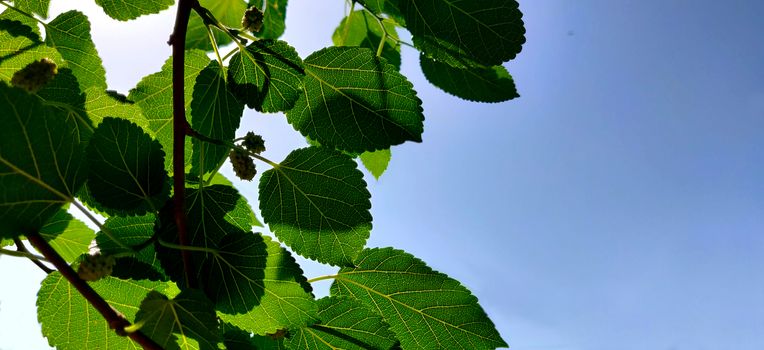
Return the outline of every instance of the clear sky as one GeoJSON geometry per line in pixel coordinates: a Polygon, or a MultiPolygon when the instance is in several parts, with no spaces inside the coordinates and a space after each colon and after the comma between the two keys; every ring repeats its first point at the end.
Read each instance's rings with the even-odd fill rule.
{"type": "MultiPolygon", "coordinates": [[[[395,246],[418,256],[434,268],[461,281],[472,290],[513,349],[599,350],[764,349],[764,116],[764,1],[617,1],[521,0],[528,40],[518,58],[507,65],[523,97],[503,104],[478,104],[461,101],[430,86],[421,75],[415,51],[404,48],[403,71],[412,80],[425,105],[424,143],[395,147],[389,171],[378,181],[370,180],[374,221],[370,246],[395,246]]],[[[103,58],[111,88],[126,92],[144,75],[157,71],[171,51],[164,43],[171,30],[172,12],[125,24],[109,20],[90,2],[53,0],[55,12],[81,5],[91,9],[96,45],[103,58]]],[[[42,274],[26,261],[1,257],[0,275],[17,277],[18,282],[0,288],[0,350],[45,348],[35,322],[34,295],[42,274]]],[[[331,33],[343,15],[342,0],[291,0],[285,38],[304,56],[330,43],[331,33]]],[[[280,115],[259,115],[247,112],[242,130],[261,130],[270,146],[266,156],[277,160],[304,143],[280,115]]],[[[257,183],[243,184],[242,192],[254,201],[257,183]]],[[[330,272],[309,265],[308,276],[330,272]]]]}

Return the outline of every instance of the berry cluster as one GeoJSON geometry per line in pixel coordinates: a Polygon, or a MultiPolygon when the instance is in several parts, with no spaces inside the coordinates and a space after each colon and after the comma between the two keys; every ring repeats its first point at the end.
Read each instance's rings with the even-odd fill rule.
{"type": "Polygon", "coordinates": [[[11,80],[12,85],[23,89],[30,93],[34,93],[38,91],[50,81],[58,72],[56,63],[52,60],[48,58],[43,58],[38,61],[34,61],[19,71],[15,72],[11,80]]]}
{"type": "Polygon", "coordinates": [[[253,6],[246,10],[242,19],[242,28],[243,28],[252,32],[259,32],[262,28],[264,16],[262,11],[260,11],[257,7],[253,6]]]}
{"type": "Polygon", "coordinates": [[[264,139],[259,135],[255,134],[251,131],[247,133],[242,142],[242,146],[251,152],[258,154],[262,153],[266,150],[265,143],[264,139]]]}
{"type": "Polygon", "coordinates": [[[116,261],[113,256],[97,253],[92,255],[86,255],[80,263],[77,271],[80,278],[86,281],[95,281],[111,274],[116,261]]]}
{"type": "Polygon", "coordinates": [[[238,149],[234,148],[229,154],[229,158],[233,167],[233,169],[236,175],[243,180],[251,181],[257,173],[253,159],[245,151],[238,149]]]}

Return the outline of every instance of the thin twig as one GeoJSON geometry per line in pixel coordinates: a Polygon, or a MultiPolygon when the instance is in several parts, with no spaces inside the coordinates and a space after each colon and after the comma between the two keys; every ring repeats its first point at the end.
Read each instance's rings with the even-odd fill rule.
{"type": "Polygon", "coordinates": [[[17,251],[24,254],[28,258],[37,266],[47,274],[51,274],[54,270],[48,267],[39,260],[47,260],[43,257],[40,257],[30,253],[26,247],[21,240],[17,237],[18,238],[14,238],[14,242],[17,248],[17,251]]]}
{"type": "Polygon", "coordinates": [[[122,336],[127,336],[147,350],[160,350],[163,348],[140,331],[128,333],[124,329],[132,324],[111,307],[88,283],[81,279],[69,265],[44,239],[39,233],[34,233],[26,236],[29,241],[44,257],[48,259],[69,282],[107,321],[110,328],[116,331],[116,333],[122,336]]]}

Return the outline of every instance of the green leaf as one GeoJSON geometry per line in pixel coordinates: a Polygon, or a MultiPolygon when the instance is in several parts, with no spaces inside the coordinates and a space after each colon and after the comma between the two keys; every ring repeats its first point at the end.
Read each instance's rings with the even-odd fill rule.
{"type": "Polygon", "coordinates": [[[105,117],[113,117],[127,120],[141,127],[145,131],[150,131],[148,121],[142,113],[140,107],[131,101],[127,100],[121,100],[119,95],[110,91],[105,91],[96,87],[85,90],[86,99],[85,106],[87,114],[96,127],[105,117]]]}
{"type": "Polygon", "coordinates": [[[298,131],[325,146],[351,152],[361,152],[388,148],[408,140],[420,142],[424,117],[422,113],[421,101],[416,95],[411,83],[384,59],[378,57],[369,49],[349,47],[329,47],[312,54],[305,61],[304,93],[287,114],[288,121],[298,131]]]}
{"type": "MultiPolygon", "coordinates": [[[[335,30],[332,37],[334,45],[339,46],[351,46],[367,48],[376,52],[384,32],[382,27],[374,15],[366,11],[360,10],[351,13],[341,21],[340,25],[335,30]]],[[[391,64],[400,70],[401,61],[400,46],[397,41],[398,37],[394,23],[386,19],[383,23],[389,35],[385,41],[385,45],[382,52],[382,56],[391,64]]]]}
{"type": "Polygon", "coordinates": [[[86,110],[86,95],[81,91],[77,79],[69,68],[63,68],[58,70],[58,74],[41,89],[36,93],[38,97],[42,99],[43,104],[62,110],[67,114],[67,118],[76,121],[77,127],[77,136],[81,143],[86,143],[90,138],[94,130],[92,120],[89,116],[86,110]]]}
{"type": "Polygon", "coordinates": [[[46,43],[50,46],[56,48],[76,77],[82,90],[92,87],[96,87],[105,90],[107,86],[105,76],[105,71],[90,34],[90,23],[85,15],[81,12],[72,10],[61,14],[52,21],[46,25],[46,43]]]}
{"type": "MultiPolygon", "coordinates": [[[[49,344],[60,350],[89,350],[108,349],[112,350],[129,349],[141,349],[140,345],[133,342],[128,338],[117,335],[109,326],[107,321],[88,302],[58,271],[48,275],[43,281],[37,297],[37,308],[38,320],[41,324],[43,334],[48,340],[49,344]]],[[[166,283],[132,280],[121,280],[111,277],[106,277],[98,281],[89,283],[113,308],[122,314],[129,320],[133,320],[139,308],[139,304],[149,292],[156,290],[162,293],[167,287],[166,283]]]]}
{"type": "Polygon", "coordinates": [[[153,238],[156,218],[156,214],[148,214],[143,216],[114,216],[107,219],[103,224],[104,230],[108,230],[120,242],[116,242],[103,232],[99,232],[95,238],[99,248],[102,254],[117,256],[115,265],[112,272],[112,276],[124,279],[143,279],[164,281],[168,279],[164,272],[156,255],[154,244],[146,244],[153,238]],[[142,246],[140,252],[135,252],[129,247],[142,246]]]}
{"type": "Polygon", "coordinates": [[[420,64],[425,77],[433,84],[449,94],[474,102],[502,102],[519,97],[513,79],[504,66],[495,66],[487,68],[457,68],[428,58],[422,54],[420,58],[420,64]]]}
{"type": "Polygon", "coordinates": [[[102,205],[102,209],[111,214],[123,213],[140,215],[149,211],[156,212],[169,196],[169,182],[163,166],[165,156],[160,144],[154,140],[139,127],[127,120],[112,118],[105,118],[95,131],[87,149],[87,155],[89,164],[88,179],[88,188],[94,199],[102,205]]]}
{"type": "Polygon", "coordinates": [[[229,67],[229,79],[233,91],[240,100],[246,103],[248,107],[264,112],[276,112],[290,110],[300,95],[304,73],[302,61],[294,49],[283,41],[261,40],[251,44],[243,51],[236,53],[231,59],[229,67]]]}
{"type": "Polygon", "coordinates": [[[103,8],[104,12],[111,17],[118,20],[123,21],[134,19],[140,16],[150,14],[154,14],[170,7],[174,2],[174,0],[96,0],[96,3],[103,8]]]}
{"type": "Polygon", "coordinates": [[[85,172],[82,168],[84,148],[77,133],[78,127],[76,121],[69,118],[63,111],[43,105],[40,99],[19,89],[8,87],[4,83],[0,83],[0,154],[0,196],[0,238],[13,238],[25,233],[36,232],[66,203],[70,202],[85,180],[85,172]]]}
{"type": "Polygon", "coordinates": [[[378,180],[381,175],[385,172],[391,159],[391,149],[382,150],[371,152],[365,152],[359,156],[365,168],[378,180]]]}
{"type": "Polygon", "coordinates": [[[457,281],[441,273],[434,271],[423,262],[408,253],[390,248],[365,249],[356,260],[356,267],[341,268],[331,288],[331,294],[351,297],[359,300],[383,316],[401,343],[403,349],[490,349],[507,346],[473,295],[457,281]]]}
{"type": "Polygon", "coordinates": [[[260,208],[264,220],[276,236],[298,254],[320,262],[335,265],[349,265],[361,251],[371,231],[370,196],[361,172],[356,168],[356,163],[348,156],[338,152],[319,147],[310,147],[292,151],[282,163],[263,173],[259,187],[260,208]]]}
{"type": "Polygon", "coordinates": [[[309,349],[314,350],[329,349],[386,350],[392,348],[397,341],[393,333],[388,330],[389,326],[384,322],[381,316],[375,313],[359,301],[347,298],[335,297],[326,297],[317,301],[319,311],[318,316],[319,322],[306,328],[302,328],[292,333],[287,343],[289,349],[309,349]]]}
{"type": "Polygon", "coordinates": [[[250,335],[250,333],[239,328],[223,323],[222,327],[224,330],[224,345],[227,350],[284,350],[286,347],[282,339],[274,339],[269,336],[250,335]]]}
{"type": "Polygon", "coordinates": [[[203,266],[205,277],[205,291],[216,303],[221,320],[259,335],[277,332],[277,330],[304,327],[315,320],[316,307],[312,295],[304,289],[304,278],[301,270],[289,253],[278,244],[267,237],[257,234],[240,232],[236,234],[230,234],[222,239],[215,254],[209,254],[203,266]]]}
{"type": "Polygon", "coordinates": [[[367,9],[377,15],[386,14],[393,20],[401,26],[405,27],[405,21],[402,16],[400,10],[397,0],[359,0],[357,1],[367,9]]]}
{"type": "MultiPolygon", "coordinates": [[[[229,27],[236,28],[240,28],[243,15],[247,8],[247,3],[242,0],[199,0],[200,5],[210,11],[219,22],[229,27]]],[[[209,39],[209,35],[201,18],[193,11],[189,21],[186,42],[186,49],[199,49],[209,51],[213,49],[209,39]]],[[[219,30],[213,28],[213,34],[218,45],[221,46],[231,43],[231,38],[219,30]]]]}
{"type": "Polygon", "coordinates": [[[96,233],[79,220],[76,219],[66,211],[61,209],[42,226],[39,232],[44,239],[68,262],[73,262],[81,255],[88,252],[89,246],[96,233]]]}
{"type": "MultiPolygon", "coordinates": [[[[191,125],[193,129],[201,134],[217,140],[232,141],[239,126],[244,107],[228,89],[226,82],[224,69],[215,61],[210,61],[206,68],[200,72],[195,82],[193,96],[191,103],[191,125]]],[[[201,175],[218,169],[218,165],[228,156],[229,148],[225,146],[216,145],[196,139],[193,142],[192,172],[201,175]]]]}
{"type": "Polygon", "coordinates": [[[165,349],[170,350],[176,349],[191,350],[207,349],[218,350],[217,345],[222,339],[215,312],[214,306],[210,300],[206,298],[202,292],[195,290],[185,290],[170,301],[164,294],[154,291],[150,292],[141,303],[140,308],[136,316],[136,323],[143,322],[142,330],[146,335],[154,340],[165,349]]]}
{"type": "Polygon", "coordinates": [[[426,55],[457,67],[474,66],[473,61],[486,66],[498,65],[513,58],[520,52],[525,39],[525,31],[522,15],[515,0],[496,0],[474,1],[450,0],[409,0],[400,2],[400,9],[406,21],[406,25],[413,37],[414,44],[426,55]]]}
{"type": "Polygon", "coordinates": [[[47,17],[48,13],[50,0],[24,0],[22,1],[14,1],[14,5],[18,8],[25,11],[34,13],[39,15],[43,17],[47,17]]]}
{"type": "MultiPolygon", "coordinates": [[[[29,27],[30,32],[36,34],[29,38],[39,42],[41,35],[39,24],[36,20],[10,8],[6,8],[0,15],[0,21],[16,21],[20,22],[25,26],[29,27]]],[[[31,12],[32,10],[26,9],[27,12],[31,12]]],[[[21,9],[17,4],[16,7],[21,9]]],[[[0,28],[2,28],[1,24],[0,28]]]]}
{"type": "Polygon", "coordinates": [[[15,72],[23,68],[30,63],[44,58],[48,58],[54,61],[59,65],[63,64],[63,60],[58,52],[53,48],[47,46],[40,40],[39,33],[36,22],[28,20],[26,17],[18,15],[15,11],[7,10],[0,15],[0,80],[9,82],[15,72]]]}
{"type": "MultiPolygon", "coordinates": [[[[135,102],[141,109],[149,124],[149,128],[160,143],[166,154],[172,154],[173,147],[172,108],[172,58],[169,58],[162,67],[161,71],[144,77],[128,95],[128,99],[135,102]]],[[[195,50],[185,52],[184,71],[184,87],[186,118],[190,119],[190,107],[192,100],[193,89],[198,75],[209,64],[209,59],[204,52],[195,50]]],[[[191,159],[191,140],[187,138],[186,143],[185,162],[188,163],[191,159]]],[[[165,169],[172,170],[172,157],[165,157],[165,169]]]]}
{"type": "Polygon", "coordinates": [[[286,28],[285,24],[287,4],[288,0],[267,0],[265,6],[264,10],[262,4],[256,7],[263,11],[264,16],[262,30],[254,34],[258,37],[265,39],[276,39],[282,36],[286,28]]]}

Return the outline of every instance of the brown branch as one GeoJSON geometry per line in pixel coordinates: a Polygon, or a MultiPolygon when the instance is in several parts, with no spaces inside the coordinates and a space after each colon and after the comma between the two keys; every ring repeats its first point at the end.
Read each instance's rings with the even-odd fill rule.
{"type": "MultiPolygon", "coordinates": [[[[43,271],[47,274],[54,272],[55,271],[51,269],[38,260],[34,259],[30,257],[29,259],[37,266],[43,271]]],[[[14,238],[14,243],[16,244],[17,250],[17,251],[25,253],[30,253],[19,238],[14,238]]]]}
{"type": "Polygon", "coordinates": [[[115,310],[88,284],[78,276],[78,275],[69,265],[44,239],[39,233],[35,233],[26,236],[30,243],[47,259],[56,267],[63,277],[67,279],[92,306],[105,318],[108,323],[110,328],[116,331],[116,333],[122,336],[127,336],[147,350],[162,350],[161,346],[139,331],[129,333],[125,332],[125,327],[130,326],[131,323],[115,310]]]}
{"type": "MultiPolygon", "coordinates": [[[[185,207],[184,203],[185,175],[185,137],[187,133],[187,121],[185,117],[184,72],[185,46],[188,23],[193,6],[199,6],[197,0],[179,0],[174,30],[169,42],[172,46],[173,56],[172,60],[173,106],[173,131],[174,135],[173,143],[174,213],[178,234],[179,243],[184,246],[189,245],[185,207]]],[[[197,285],[191,267],[191,257],[189,251],[183,250],[181,254],[184,268],[186,287],[193,288],[197,285]]]]}

